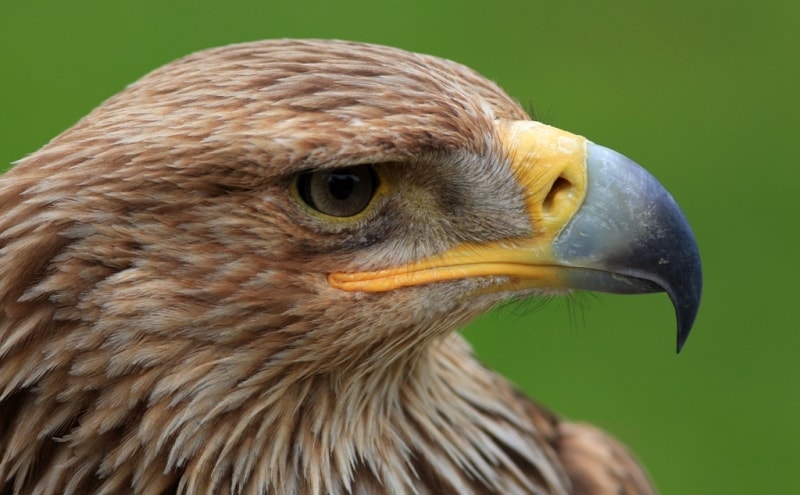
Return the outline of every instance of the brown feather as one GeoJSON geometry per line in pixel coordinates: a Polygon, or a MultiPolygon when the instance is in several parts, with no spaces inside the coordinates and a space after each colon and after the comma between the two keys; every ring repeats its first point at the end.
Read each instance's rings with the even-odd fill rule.
{"type": "Polygon", "coordinates": [[[620,494],[652,493],[645,476],[624,448],[592,428],[563,422],[519,396],[507,382],[481,366],[454,330],[501,300],[503,296],[465,297],[494,280],[462,280],[375,295],[334,290],[325,280],[330,271],[389,266],[438,252],[460,242],[503,239],[527,233],[523,201],[491,123],[496,119],[526,119],[525,112],[493,83],[453,62],[394,49],[347,42],[280,40],[230,46],[197,53],[158,69],[109,100],[42,149],[17,163],[0,181],[0,494],[57,493],[219,493],[620,494]],[[356,163],[379,163],[397,186],[370,217],[356,224],[332,225],[306,213],[288,191],[297,172],[356,163]]]}

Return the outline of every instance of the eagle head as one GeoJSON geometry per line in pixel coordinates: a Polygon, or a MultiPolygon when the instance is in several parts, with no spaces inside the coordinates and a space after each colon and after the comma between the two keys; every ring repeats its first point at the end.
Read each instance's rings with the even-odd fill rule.
{"type": "MultiPolygon", "coordinates": [[[[0,181],[0,493],[568,493],[593,484],[605,472],[587,464],[583,439],[596,439],[620,460],[628,455],[622,447],[593,430],[581,430],[522,398],[508,383],[479,364],[454,329],[501,301],[584,289],[621,293],[666,291],[677,308],[679,349],[689,333],[700,298],[700,263],[692,233],[674,200],[652,176],[623,156],[576,135],[534,121],[496,85],[455,62],[385,47],[339,41],[279,40],[234,45],[200,52],[166,65],[127,87],[38,151],[19,161],[0,181]]],[[[643,474],[633,466],[625,478],[646,487],[643,474]]]]}

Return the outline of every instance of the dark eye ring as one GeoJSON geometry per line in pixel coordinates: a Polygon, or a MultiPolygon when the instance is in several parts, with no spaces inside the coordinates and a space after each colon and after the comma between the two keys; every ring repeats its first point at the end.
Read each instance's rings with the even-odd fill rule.
{"type": "Polygon", "coordinates": [[[356,165],[347,167],[306,172],[299,175],[295,183],[300,199],[310,207],[323,214],[335,217],[349,217],[354,216],[364,211],[371,201],[378,187],[378,177],[371,165],[356,165]]]}

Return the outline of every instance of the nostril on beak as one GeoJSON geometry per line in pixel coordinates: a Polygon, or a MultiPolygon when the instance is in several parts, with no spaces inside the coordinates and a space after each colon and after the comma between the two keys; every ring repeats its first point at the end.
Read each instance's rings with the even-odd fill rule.
{"type": "Polygon", "coordinates": [[[559,200],[559,197],[570,193],[573,186],[571,182],[563,176],[559,176],[553,183],[548,193],[543,202],[543,212],[548,215],[555,206],[559,200]]]}

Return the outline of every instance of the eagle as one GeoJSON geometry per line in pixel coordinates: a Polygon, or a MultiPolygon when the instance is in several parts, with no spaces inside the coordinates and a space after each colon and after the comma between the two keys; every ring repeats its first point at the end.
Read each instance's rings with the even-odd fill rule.
{"type": "Polygon", "coordinates": [[[0,180],[0,494],[492,494],[583,495],[655,493],[645,471],[625,446],[591,425],[565,420],[524,396],[513,385],[481,364],[457,330],[476,316],[505,301],[563,295],[579,290],[625,293],[667,292],[677,312],[679,351],[691,329],[700,301],[701,267],[693,233],[674,199],[651,175],[628,158],[577,135],[537,122],[495,84],[457,62],[382,46],[332,40],[269,40],[208,49],[169,63],[125,88],[37,151],[19,161],[0,180]]]}

